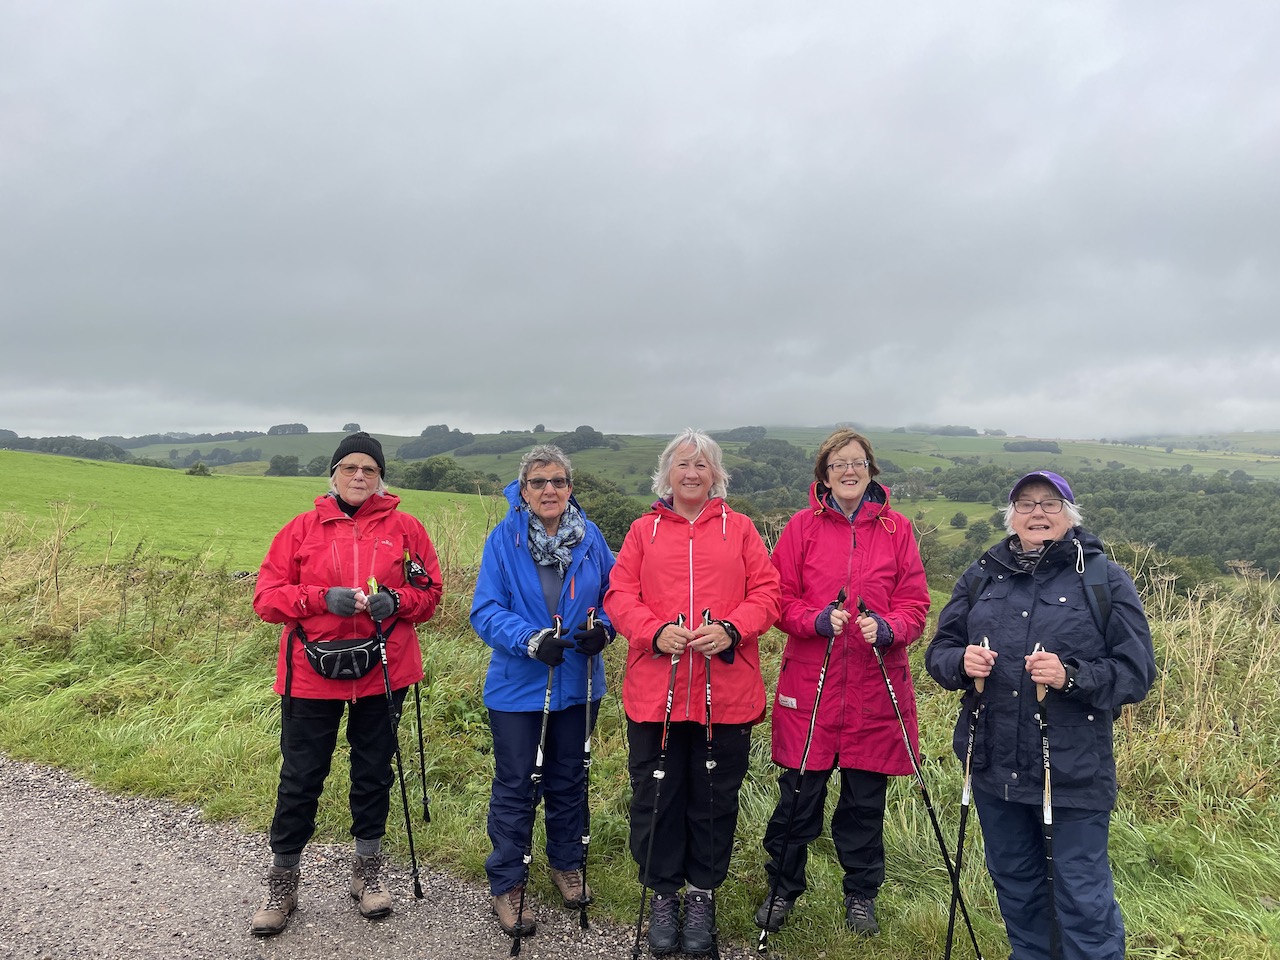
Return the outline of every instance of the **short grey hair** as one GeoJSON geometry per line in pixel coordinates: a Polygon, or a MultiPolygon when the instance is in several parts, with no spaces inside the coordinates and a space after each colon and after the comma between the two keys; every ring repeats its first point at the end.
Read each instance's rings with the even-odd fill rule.
{"type": "Polygon", "coordinates": [[[550,444],[538,444],[522,456],[519,466],[519,482],[523,486],[526,480],[528,472],[535,467],[553,465],[563,467],[568,481],[572,486],[572,468],[569,458],[558,446],[550,444]]]}
{"type": "MultiPolygon", "coordinates": [[[[1071,501],[1064,498],[1063,503],[1064,510],[1072,527],[1081,526],[1083,522],[1083,514],[1077,505],[1071,501]]],[[[1004,525],[1006,533],[1011,535],[1015,533],[1012,523],[1015,512],[1012,500],[1006,505],[1004,513],[1004,525]]]]}
{"type": "Polygon", "coordinates": [[[706,459],[712,470],[712,486],[710,492],[710,497],[724,497],[727,493],[727,487],[730,477],[723,465],[723,455],[720,446],[703,431],[687,428],[669,443],[660,456],[657,468],[652,477],[652,489],[661,499],[672,496],[670,474],[675,454],[683,446],[693,446],[696,454],[706,459]]]}

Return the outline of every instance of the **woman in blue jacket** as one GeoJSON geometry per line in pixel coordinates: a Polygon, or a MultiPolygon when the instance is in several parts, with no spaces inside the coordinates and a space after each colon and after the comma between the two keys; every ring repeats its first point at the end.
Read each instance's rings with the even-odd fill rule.
{"type": "Polygon", "coordinates": [[[587,519],[572,495],[571,463],[557,446],[538,445],[521,458],[519,477],[504,490],[512,508],[486,540],[470,617],[473,628],[492,650],[484,691],[492,735],[495,767],[488,817],[488,831],[493,849],[486,862],[494,912],[504,932],[513,937],[533,934],[537,924],[523,889],[528,875],[522,858],[532,835],[538,790],[544,803],[547,855],[552,879],[566,907],[579,908],[592,900],[582,874],[586,833],[584,744],[588,708],[593,722],[606,687],[600,653],[615,634],[601,608],[614,558],[599,528],[587,519]],[[551,695],[540,789],[532,782],[550,671],[551,695]],[[591,705],[586,704],[587,671],[592,675],[591,705]]]}
{"type": "Polygon", "coordinates": [[[964,761],[974,708],[977,712],[971,761],[972,795],[982,824],[986,863],[996,890],[1014,960],[1120,960],[1124,955],[1124,929],[1107,854],[1110,816],[1117,794],[1112,724],[1122,705],[1142,701],[1154,680],[1155,666],[1150,627],[1130,575],[1106,557],[1100,541],[1081,528],[1082,519],[1067,481],[1054,472],[1038,471],[1019,479],[1010,492],[1005,521],[1009,537],[993,546],[960,577],[924,658],[929,673],[945,688],[965,690],[967,703],[955,730],[954,747],[964,761]],[[1049,741],[1052,827],[1043,824],[1045,735],[1049,741]],[[985,680],[981,695],[974,686],[977,679],[985,680]]]}

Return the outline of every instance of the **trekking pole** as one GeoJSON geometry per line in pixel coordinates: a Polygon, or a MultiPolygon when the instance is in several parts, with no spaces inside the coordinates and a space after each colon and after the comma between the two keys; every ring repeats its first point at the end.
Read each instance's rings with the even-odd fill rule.
{"type": "MultiPolygon", "coordinates": [[[[835,639],[834,631],[827,641],[826,650],[817,683],[814,703],[795,787],[793,791],[778,864],[768,892],[768,909],[765,923],[761,930],[757,945],[757,954],[767,955],[770,929],[779,880],[785,863],[807,765],[827,671],[835,639]]],[[[848,594],[842,586],[835,602],[835,608],[842,610],[848,594]]]]}
{"type": "MultiPolygon", "coordinates": [[[[676,676],[681,654],[677,652],[671,655],[671,669],[666,700],[658,763],[653,773],[655,784],[655,794],[644,867],[641,877],[642,888],[632,955],[632,960],[639,960],[641,933],[647,902],[649,872],[657,823],[662,782],[665,777],[665,766],[676,676]]],[[[686,619],[682,612],[675,622],[676,626],[683,627],[686,619]]]]}
{"type": "MultiPolygon", "coordinates": [[[[387,650],[387,640],[382,628],[382,621],[374,619],[375,631],[378,642],[389,719],[394,745],[394,755],[404,814],[406,831],[411,861],[411,874],[415,899],[423,899],[424,895],[420,880],[413,838],[398,732],[399,715],[396,709],[389,677],[387,650]]],[[[369,577],[368,586],[371,594],[379,592],[375,578],[369,577]]]]}
{"type": "MultiPolygon", "coordinates": [[[[716,765],[713,754],[712,705],[712,687],[711,670],[713,653],[705,655],[704,676],[705,680],[706,746],[706,757],[705,764],[708,780],[708,844],[714,851],[714,822],[715,818],[714,805],[714,782],[713,771],[716,765]]],[[[719,960],[718,938],[713,924],[711,939],[711,960],[719,960]]],[[[710,626],[712,621],[710,608],[706,608],[702,612],[703,626],[710,626]]]]}
{"type": "MultiPolygon", "coordinates": [[[[581,871],[582,891],[579,903],[579,921],[580,929],[586,931],[589,927],[587,909],[587,871],[590,840],[590,784],[592,721],[592,693],[595,656],[586,657],[585,702],[586,717],[583,756],[583,772],[584,782],[583,805],[583,829],[581,838],[582,852],[581,871]]],[[[592,607],[587,611],[586,626],[588,632],[596,627],[596,609],[592,607]]]]}
{"type": "MultiPolygon", "coordinates": [[[[1041,738],[1043,769],[1042,815],[1045,850],[1045,870],[1050,916],[1050,960],[1060,960],[1061,954],[1060,934],[1054,887],[1053,829],[1050,750],[1046,704],[1047,684],[1036,684],[1037,691],[1039,727],[1041,738]]],[[[1044,647],[1036,642],[1032,653],[1044,652],[1044,647]]]]}
{"type": "MultiPolygon", "coordinates": [[[[555,666],[548,666],[547,680],[545,690],[538,747],[536,752],[534,768],[530,777],[533,787],[530,820],[529,835],[523,858],[524,873],[516,915],[514,936],[510,956],[515,957],[520,954],[522,937],[524,932],[523,911],[530,874],[534,837],[536,814],[543,771],[545,746],[547,736],[553,681],[555,666]]],[[[557,614],[554,618],[554,636],[558,639],[562,635],[563,623],[561,617],[557,614]]]]}
{"type": "MultiPolygon", "coordinates": [[[[952,885],[952,892],[958,904],[978,960],[983,960],[967,908],[960,890],[958,874],[953,864],[934,809],[930,799],[919,760],[912,745],[895,691],[886,668],[880,648],[873,646],[873,650],[897,719],[918,787],[925,806],[945,865],[952,885]]],[[[857,603],[860,616],[867,617],[871,614],[860,596],[857,603]]]]}
{"type": "MultiPolygon", "coordinates": [[[[970,809],[971,791],[971,764],[976,732],[976,728],[982,706],[982,698],[985,686],[985,677],[974,678],[974,693],[970,716],[964,765],[960,815],[955,866],[957,877],[961,874],[967,821],[970,809]]],[[[955,927],[958,892],[958,887],[953,890],[948,919],[947,938],[944,960],[951,958],[955,927]]],[[[989,640],[984,637],[981,644],[984,649],[989,649],[989,640]]]]}
{"type": "Polygon", "coordinates": [[[429,809],[429,798],[427,790],[427,783],[425,769],[425,750],[424,746],[420,687],[420,683],[414,683],[414,692],[419,752],[419,758],[422,795],[423,822],[428,825],[431,821],[429,809]]]}

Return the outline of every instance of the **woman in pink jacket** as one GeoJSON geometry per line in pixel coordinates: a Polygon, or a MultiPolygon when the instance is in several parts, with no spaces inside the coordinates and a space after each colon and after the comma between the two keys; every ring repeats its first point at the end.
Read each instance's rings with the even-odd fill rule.
{"type": "Polygon", "coordinates": [[[916,707],[906,647],[922,634],[930,602],[923,566],[910,521],[889,507],[888,491],[873,479],[879,472],[869,440],[851,429],[838,429],[823,442],[817,454],[809,507],[795,514],[782,532],[771,558],[781,577],[782,611],[778,626],[788,634],[772,714],[772,757],[784,769],[779,779],[780,799],[764,835],[770,891],[756,913],[757,925],[774,932],[782,925],[804,889],[807,845],[821,833],[828,779],[835,768],[840,768],[839,797],[830,827],[842,869],[846,925],[862,936],[878,933],[874,902],[885,875],[883,825],[888,776],[913,773],[902,734],[872,647],[879,650],[891,678],[914,749],[917,745],[916,707]],[[820,673],[831,640],[831,652],[803,779],[800,774],[820,673]],[[856,612],[860,597],[871,615],[856,612]],[[843,589],[848,602],[837,603],[843,589]]]}
{"type": "Polygon", "coordinates": [[[729,508],[724,500],[728,478],[719,446],[704,433],[687,429],[665,448],[652,482],[659,499],[648,514],[633,522],[615,562],[603,606],[618,633],[628,638],[628,657],[622,699],[628,720],[629,768],[632,789],[630,846],[644,885],[654,891],[648,935],[651,954],[662,955],[680,950],[694,956],[712,953],[716,936],[714,892],[727,876],[738,813],[738,793],[747,769],[751,727],[765,716],[765,691],[761,675],[758,639],[777,620],[780,599],[778,575],[751,520],[729,508]],[[681,889],[687,890],[681,919],[681,889]]]}
{"type": "Polygon", "coordinates": [[[312,835],[320,795],[331,765],[344,712],[350,755],[351,832],[355,842],[350,893],[363,917],[376,920],[391,913],[393,899],[381,881],[381,843],[388,815],[397,719],[408,687],[423,678],[421,650],[414,624],[430,620],[443,594],[437,554],[420,520],[398,510],[399,501],[384,486],[385,459],[378,439],[359,431],[344,438],[331,457],[329,493],[315,499],[314,508],[292,519],[275,537],[259,571],[253,606],[263,621],[282,624],[274,690],[282,696],[281,764],[276,806],[269,836],[274,860],[266,875],[267,895],[250,923],[253,934],[267,936],[283,932],[296,905],[301,852],[312,835]],[[378,641],[378,630],[385,636],[386,676],[378,641]]]}

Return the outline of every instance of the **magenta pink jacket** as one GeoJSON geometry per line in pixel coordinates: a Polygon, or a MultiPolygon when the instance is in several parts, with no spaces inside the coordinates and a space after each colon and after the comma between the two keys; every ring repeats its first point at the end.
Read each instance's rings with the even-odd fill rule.
{"type": "MultiPolygon", "coordinates": [[[[787,635],[772,717],[772,756],[775,763],[793,769],[800,768],[827,639],[815,632],[815,619],[845,588],[848,596],[846,608],[856,615],[858,597],[893,628],[894,643],[881,651],[914,748],[918,749],[917,712],[906,646],[922,635],[930,603],[925,574],[910,520],[888,507],[888,490],[872,480],[853,522],[821,500],[817,482],[810,491],[810,507],[793,515],[781,535],[771,558],[781,577],[782,609],[778,625],[787,635]]],[[[850,627],[834,640],[807,766],[810,770],[829,770],[837,766],[900,776],[913,772],[900,729],[871,645],[850,627]]]]}
{"type": "MultiPolygon", "coordinates": [[[[289,634],[300,624],[309,640],[335,640],[373,637],[375,630],[372,619],[364,613],[344,618],[328,612],[324,593],[333,586],[367,589],[370,576],[400,594],[400,608],[384,626],[388,631],[388,672],[393,690],[402,689],[423,679],[421,652],[414,624],[430,620],[443,593],[437,553],[420,520],[397,510],[399,498],[389,494],[372,496],[349,518],[329,494],[316,498],[315,509],[294,518],[275,537],[260,569],[253,604],[258,615],[267,622],[283,624],[274,692],[284,695],[289,634]],[[423,572],[412,585],[405,581],[410,562],[416,562],[423,572]]],[[[314,672],[296,638],[293,643],[291,696],[316,699],[347,699],[383,694],[385,684],[379,667],[357,680],[329,680],[314,672]]]]}
{"type": "MultiPolygon", "coordinates": [[[[749,518],[730,509],[721,498],[712,498],[692,524],[659,500],[651,512],[633,521],[612,570],[603,606],[616,630],[629,641],[622,700],[628,718],[638,722],[662,722],[671,675],[671,656],[653,654],[652,641],[661,628],[683,613],[688,629],[695,629],[705,608],[710,610],[713,619],[730,621],[742,636],[730,664],[720,656],[712,657],[713,723],[749,724],[761,721],[765,712],[765,691],[760,668],[759,637],[773,625],[778,615],[779,583],[765,545],[749,518]]],[[[705,696],[706,656],[686,654],[678,663],[671,720],[706,722],[705,696]]]]}

